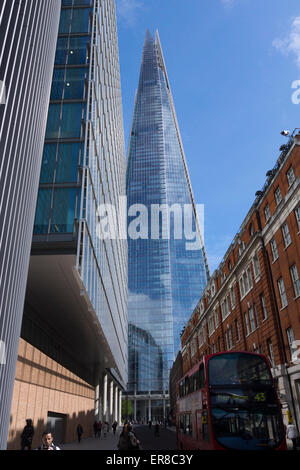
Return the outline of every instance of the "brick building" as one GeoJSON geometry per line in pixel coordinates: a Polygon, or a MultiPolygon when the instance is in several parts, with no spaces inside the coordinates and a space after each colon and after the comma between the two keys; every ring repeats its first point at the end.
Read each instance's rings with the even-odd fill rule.
{"type": "Polygon", "coordinates": [[[181,337],[183,368],[183,375],[204,355],[224,350],[243,350],[263,353],[270,359],[285,417],[290,413],[295,417],[300,430],[300,366],[295,359],[298,339],[300,340],[300,167],[300,134],[298,129],[293,132],[287,144],[281,148],[281,153],[273,169],[267,172],[267,180],[261,191],[257,191],[255,200],[235,237],[218,268],[211,277],[181,337]]]}

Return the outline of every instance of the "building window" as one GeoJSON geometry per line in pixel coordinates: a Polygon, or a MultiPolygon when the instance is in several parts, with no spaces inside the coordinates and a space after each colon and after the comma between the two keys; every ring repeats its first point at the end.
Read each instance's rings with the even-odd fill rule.
{"type": "Polygon", "coordinates": [[[199,347],[201,347],[204,343],[204,331],[202,327],[199,332],[198,339],[199,343],[199,347]]]}
{"type": "Polygon", "coordinates": [[[251,306],[248,310],[249,317],[250,323],[250,331],[252,332],[256,329],[256,325],[255,320],[253,309],[251,306]]]}
{"type": "Polygon", "coordinates": [[[255,254],[255,255],[253,259],[253,263],[254,273],[255,279],[260,276],[261,272],[260,269],[260,265],[259,261],[258,254],[255,254]]]}
{"type": "Polygon", "coordinates": [[[274,238],[273,238],[270,243],[273,259],[274,262],[278,257],[278,250],[276,242],[274,238]]]}
{"type": "Polygon", "coordinates": [[[237,318],[235,321],[235,325],[236,339],[237,342],[241,340],[240,339],[239,324],[237,318]]]}
{"type": "Polygon", "coordinates": [[[282,200],[282,196],[281,194],[280,187],[278,186],[275,191],[274,194],[275,200],[277,205],[279,205],[279,204],[282,200]]]}
{"type": "Polygon", "coordinates": [[[232,330],[231,327],[227,326],[227,331],[226,329],[225,335],[226,349],[229,350],[233,348],[232,330]]]}
{"type": "Polygon", "coordinates": [[[212,296],[214,296],[216,291],[215,284],[213,281],[211,287],[211,292],[212,296]]]}
{"type": "Polygon", "coordinates": [[[288,343],[291,356],[292,356],[293,351],[293,347],[294,337],[293,331],[291,327],[289,327],[286,331],[288,343]]]}
{"type": "Polygon", "coordinates": [[[266,306],[265,298],[263,294],[261,294],[260,297],[261,306],[262,310],[263,317],[262,319],[263,321],[267,319],[268,317],[266,306]]]}
{"type": "Polygon", "coordinates": [[[294,171],[292,166],[290,166],[290,168],[288,170],[286,174],[287,178],[287,179],[289,186],[291,186],[295,180],[295,176],[294,171]]]}
{"type": "Polygon", "coordinates": [[[233,285],[230,289],[230,296],[231,304],[232,308],[235,308],[236,302],[234,287],[233,285]]]}
{"type": "Polygon", "coordinates": [[[200,303],[200,313],[203,313],[204,311],[204,303],[202,300],[200,303]]]}
{"type": "Polygon", "coordinates": [[[293,284],[295,296],[296,297],[300,296],[300,281],[296,264],[294,264],[290,269],[291,276],[293,284]]]}
{"type": "Polygon", "coordinates": [[[222,317],[222,321],[223,320],[228,317],[229,313],[230,315],[230,310],[228,298],[227,296],[221,304],[222,317]]]}
{"type": "Polygon", "coordinates": [[[252,237],[254,233],[254,227],[252,222],[249,228],[249,233],[250,237],[252,237]]]}
{"type": "Polygon", "coordinates": [[[272,343],[270,339],[268,339],[267,342],[267,348],[270,362],[271,362],[272,367],[275,367],[275,361],[273,347],[272,343]]]}
{"type": "Polygon", "coordinates": [[[285,222],[282,227],[282,231],[284,242],[285,248],[287,248],[291,243],[291,239],[289,230],[287,222],[285,222]]]}
{"type": "Polygon", "coordinates": [[[211,314],[208,319],[208,328],[209,336],[212,335],[215,330],[214,319],[214,318],[213,314],[211,314]]]}
{"type": "Polygon", "coordinates": [[[256,304],[254,301],[253,306],[254,314],[255,318],[256,328],[258,328],[259,324],[258,314],[256,306],[256,304]]]}
{"type": "Polygon", "coordinates": [[[250,267],[248,267],[241,277],[239,283],[241,293],[241,297],[243,297],[252,289],[253,285],[251,271],[250,267]]]}
{"type": "Polygon", "coordinates": [[[241,256],[246,247],[245,243],[246,242],[242,241],[239,246],[239,250],[238,251],[239,257],[241,256]]]}
{"type": "Polygon", "coordinates": [[[283,277],[279,278],[277,282],[278,286],[279,294],[280,294],[281,304],[282,308],[286,307],[288,303],[287,300],[287,296],[285,290],[284,282],[282,278],[283,277]]]}
{"type": "Polygon", "coordinates": [[[267,204],[264,209],[265,218],[266,222],[270,219],[271,215],[269,205],[267,204]]]}
{"type": "Polygon", "coordinates": [[[298,230],[300,231],[300,206],[296,208],[295,211],[295,215],[298,226],[298,230]]]}
{"type": "Polygon", "coordinates": [[[214,314],[215,328],[218,328],[219,322],[218,313],[217,308],[215,311],[214,309],[214,314]]]}
{"type": "Polygon", "coordinates": [[[250,334],[250,330],[249,326],[248,315],[246,311],[244,314],[244,315],[246,330],[246,335],[249,335],[250,334]]]}

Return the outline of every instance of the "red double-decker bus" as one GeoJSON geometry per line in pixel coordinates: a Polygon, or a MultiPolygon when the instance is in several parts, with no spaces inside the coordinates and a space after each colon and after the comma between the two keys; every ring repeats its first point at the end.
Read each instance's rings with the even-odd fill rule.
{"type": "Polygon", "coordinates": [[[269,363],[265,356],[253,353],[232,351],[218,353],[206,356],[181,379],[177,383],[176,423],[177,431],[177,449],[222,450],[286,450],[285,431],[282,418],[281,408],[273,380],[269,363]]]}

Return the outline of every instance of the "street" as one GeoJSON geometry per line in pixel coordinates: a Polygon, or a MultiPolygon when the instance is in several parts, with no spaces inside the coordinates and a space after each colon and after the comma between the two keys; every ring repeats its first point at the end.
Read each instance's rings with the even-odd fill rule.
{"type": "MultiPolygon", "coordinates": [[[[148,426],[142,425],[134,425],[134,431],[138,439],[141,441],[141,446],[143,450],[176,450],[176,436],[175,429],[160,429],[159,437],[154,437],[154,425],[150,430],[148,426]]],[[[100,439],[92,437],[86,439],[82,439],[81,443],[76,442],[60,445],[61,450],[117,450],[118,440],[123,427],[119,427],[116,432],[115,436],[111,431],[106,437],[102,434],[100,439]]]]}

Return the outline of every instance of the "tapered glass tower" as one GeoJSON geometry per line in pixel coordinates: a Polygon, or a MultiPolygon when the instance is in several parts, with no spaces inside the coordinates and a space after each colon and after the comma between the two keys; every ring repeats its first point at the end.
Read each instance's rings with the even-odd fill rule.
{"type": "Polygon", "coordinates": [[[184,324],[190,316],[207,282],[209,274],[208,266],[182,144],[158,33],[154,39],[147,30],[144,47],[138,91],[136,95],[129,147],[127,175],[128,229],[128,257],[129,373],[128,393],[133,400],[136,418],[161,418],[165,413],[165,408],[168,391],[169,371],[180,343],[180,333],[184,324]]]}

